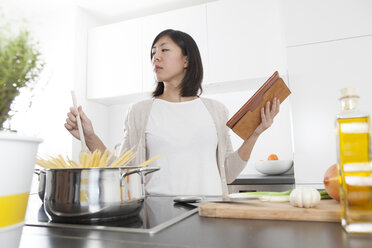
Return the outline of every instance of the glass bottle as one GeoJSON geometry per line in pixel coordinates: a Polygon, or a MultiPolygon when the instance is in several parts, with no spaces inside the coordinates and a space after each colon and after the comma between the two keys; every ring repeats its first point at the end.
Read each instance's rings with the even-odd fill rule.
{"type": "Polygon", "coordinates": [[[349,233],[372,233],[372,185],[371,164],[370,130],[369,115],[359,111],[358,106],[359,97],[354,88],[345,88],[341,90],[341,112],[337,116],[336,126],[337,132],[337,152],[340,187],[341,222],[344,229],[349,233]]]}

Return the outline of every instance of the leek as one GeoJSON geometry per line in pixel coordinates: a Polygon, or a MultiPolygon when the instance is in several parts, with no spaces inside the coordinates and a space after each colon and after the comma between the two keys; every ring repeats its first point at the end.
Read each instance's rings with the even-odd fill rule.
{"type": "Polygon", "coordinates": [[[246,192],[229,194],[229,197],[232,198],[255,198],[265,196],[289,196],[292,191],[293,190],[287,190],[289,191],[277,192],[246,192]]]}
{"type": "MultiPolygon", "coordinates": [[[[262,201],[279,202],[287,202],[289,201],[289,197],[291,193],[293,191],[292,189],[290,190],[279,192],[249,192],[235,193],[229,194],[230,199],[231,198],[258,198],[262,201]]],[[[327,199],[332,199],[328,194],[325,189],[317,189],[320,194],[322,200],[327,199]]]]}
{"type": "Polygon", "coordinates": [[[267,196],[263,196],[259,197],[259,200],[263,201],[274,202],[289,202],[290,198],[290,196],[288,195],[265,195],[267,196]]]}

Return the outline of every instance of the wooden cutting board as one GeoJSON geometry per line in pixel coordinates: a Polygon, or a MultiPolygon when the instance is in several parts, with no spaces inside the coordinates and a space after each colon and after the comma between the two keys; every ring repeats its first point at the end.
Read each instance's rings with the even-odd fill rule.
{"type": "Polygon", "coordinates": [[[228,203],[224,203],[206,202],[199,205],[199,216],[222,218],[232,218],[255,219],[285,220],[306,221],[335,222],[340,222],[340,204],[336,201],[332,199],[327,200],[322,200],[315,208],[300,208],[291,206],[289,202],[285,203],[263,202],[256,200],[251,200],[246,202],[228,203]]]}

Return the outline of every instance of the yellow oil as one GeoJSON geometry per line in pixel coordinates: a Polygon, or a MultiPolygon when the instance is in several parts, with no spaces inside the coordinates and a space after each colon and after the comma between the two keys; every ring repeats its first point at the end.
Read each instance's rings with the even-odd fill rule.
{"type": "Polygon", "coordinates": [[[363,230],[372,230],[372,179],[370,153],[370,139],[369,116],[357,118],[337,118],[338,146],[338,157],[340,180],[341,218],[344,228],[352,232],[363,232],[363,230]],[[357,226],[353,231],[353,225],[357,226]],[[364,222],[367,226],[363,226],[364,222]]]}

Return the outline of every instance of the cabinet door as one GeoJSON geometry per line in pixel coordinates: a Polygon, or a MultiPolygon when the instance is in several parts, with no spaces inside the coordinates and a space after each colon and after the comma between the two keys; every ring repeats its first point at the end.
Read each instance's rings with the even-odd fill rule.
{"type": "Polygon", "coordinates": [[[251,1],[237,0],[232,0],[228,1],[218,1],[207,4],[208,47],[211,74],[209,78],[212,82],[221,82],[251,78],[269,77],[276,69],[282,74],[286,74],[286,65],[285,44],[279,2],[275,0],[255,0],[251,1]]]}
{"type": "MultiPolygon", "coordinates": [[[[143,18],[143,40],[142,44],[143,72],[143,91],[153,91],[155,88],[155,78],[150,57],[152,43],[155,37],[162,31],[166,29],[173,29],[185,32],[192,36],[198,46],[201,55],[204,68],[204,75],[206,75],[208,61],[206,35],[206,28],[205,5],[200,5],[192,7],[186,8],[168,12],[143,18]]],[[[204,82],[206,79],[204,76],[204,82]]]]}
{"type": "Polygon", "coordinates": [[[341,39],[350,37],[371,35],[372,31],[372,1],[368,0],[326,0],[328,1],[320,0],[305,1],[291,0],[283,0],[284,19],[286,28],[286,38],[288,46],[292,46],[311,43],[341,39]]]}
{"type": "Polygon", "coordinates": [[[336,149],[335,122],[336,114],[340,112],[341,108],[338,98],[340,97],[340,89],[346,87],[355,87],[360,97],[360,110],[371,114],[372,99],[370,95],[372,88],[370,73],[372,66],[372,36],[356,38],[289,48],[288,53],[289,79],[291,85],[294,137],[295,152],[294,156],[296,183],[305,184],[322,184],[324,174],[328,167],[337,162],[336,149]]]}
{"type": "Polygon", "coordinates": [[[141,92],[142,88],[142,82],[140,48],[140,21],[136,19],[115,24],[100,27],[92,29],[89,33],[88,40],[87,81],[87,95],[88,99],[97,99],[131,94],[141,92]]]}

